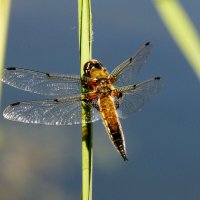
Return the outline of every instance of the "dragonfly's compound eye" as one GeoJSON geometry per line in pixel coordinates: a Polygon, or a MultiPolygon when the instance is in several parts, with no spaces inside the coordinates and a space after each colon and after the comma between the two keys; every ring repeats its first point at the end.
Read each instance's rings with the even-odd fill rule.
{"type": "Polygon", "coordinates": [[[96,69],[102,69],[103,67],[102,63],[94,59],[91,60],[85,63],[84,68],[84,73],[87,77],[89,75],[91,70],[95,68],[96,69]]]}
{"type": "Polygon", "coordinates": [[[93,63],[93,67],[97,69],[102,69],[103,67],[102,63],[96,60],[94,61],[97,61],[93,63]]]}

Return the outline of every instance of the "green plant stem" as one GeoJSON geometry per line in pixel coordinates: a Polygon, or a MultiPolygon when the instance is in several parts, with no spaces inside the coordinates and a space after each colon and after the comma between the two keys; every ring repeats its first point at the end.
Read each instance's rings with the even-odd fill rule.
{"type": "Polygon", "coordinates": [[[200,80],[200,55],[199,57],[200,49],[200,40],[198,32],[189,17],[184,9],[181,5],[178,0],[153,0],[155,6],[158,12],[166,27],[184,55],[190,64],[194,71],[200,80]]]}
{"type": "MultiPolygon", "coordinates": [[[[10,0],[0,0],[0,77],[1,79],[4,63],[6,50],[6,46],[7,38],[8,27],[10,8],[11,3],[10,0]]],[[[2,86],[1,81],[0,84],[0,98],[1,100],[2,86]]]]}
{"type": "MultiPolygon", "coordinates": [[[[84,64],[92,58],[92,23],[91,8],[91,4],[90,0],[78,0],[78,4],[79,34],[79,46],[80,56],[81,76],[83,76],[83,68],[84,64]]],[[[93,162],[92,141],[92,124],[88,123],[82,123],[82,200],[91,200],[92,198],[92,168],[93,162]]],[[[90,112],[90,108],[87,106],[83,104],[82,109],[82,118],[83,122],[85,121],[84,116],[86,116],[85,112],[86,113],[90,112]]],[[[82,88],[82,92],[85,92],[85,88],[82,88]]]]}

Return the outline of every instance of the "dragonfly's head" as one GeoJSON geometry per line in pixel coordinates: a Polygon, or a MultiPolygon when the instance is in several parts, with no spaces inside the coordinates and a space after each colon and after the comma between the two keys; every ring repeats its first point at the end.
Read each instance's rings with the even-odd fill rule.
{"type": "Polygon", "coordinates": [[[101,62],[95,59],[93,59],[85,63],[84,68],[84,75],[88,77],[89,75],[90,77],[90,73],[92,70],[99,69],[99,70],[103,69],[103,66],[101,62]]]}

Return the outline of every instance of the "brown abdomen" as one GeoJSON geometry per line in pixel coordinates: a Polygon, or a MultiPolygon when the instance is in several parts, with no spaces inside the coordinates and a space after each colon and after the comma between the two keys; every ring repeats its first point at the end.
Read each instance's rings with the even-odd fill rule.
{"type": "Polygon", "coordinates": [[[99,102],[100,111],[103,121],[108,133],[111,140],[111,141],[123,158],[124,160],[128,160],[126,153],[125,142],[123,133],[122,129],[115,107],[114,103],[111,96],[103,96],[105,97],[100,97],[99,102]]]}

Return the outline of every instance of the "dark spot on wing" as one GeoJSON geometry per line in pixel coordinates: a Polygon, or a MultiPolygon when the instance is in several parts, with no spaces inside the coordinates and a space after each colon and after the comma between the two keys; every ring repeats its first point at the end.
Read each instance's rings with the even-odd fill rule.
{"type": "Polygon", "coordinates": [[[144,45],[146,46],[150,45],[150,42],[148,42],[144,45]]]}
{"type": "Polygon", "coordinates": [[[20,104],[20,102],[17,102],[10,105],[11,106],[16,106],[20,104]]]}
{"type": "Polygon", "coordinates": [[[118,98],[122,98],[122,94],[123,96],[122,92],[119,92],[118,98]]]}
{"type": "Polygon", "coordinates": [[[155,77],[154,80],[160,80],[160,77],[155,77]]]}
{"type": "Polygon", "coordinates": [[[14,67],[10,67],[5,69],[9,70],[16,70],[16,68],[14,67]]]}

